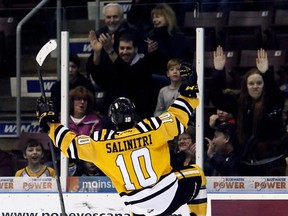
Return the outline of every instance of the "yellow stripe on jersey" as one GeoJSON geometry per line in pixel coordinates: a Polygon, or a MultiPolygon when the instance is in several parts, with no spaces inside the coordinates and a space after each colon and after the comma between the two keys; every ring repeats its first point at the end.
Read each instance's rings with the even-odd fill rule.
{"type": "Polygon", "coordinates": [[[197,169],[193,167],[185,169],[181,169],[181,171],[176,171],[175,173],[177,177],[179,180],[185,178],[193,177],[197,177],[201,175],[198,169],[197,169]]]}

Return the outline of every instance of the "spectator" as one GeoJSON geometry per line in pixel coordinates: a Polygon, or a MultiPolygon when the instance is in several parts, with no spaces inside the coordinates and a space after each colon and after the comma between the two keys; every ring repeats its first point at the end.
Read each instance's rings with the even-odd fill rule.
{"type": "Polygon", "coordinates": [[[101,35],[102,33],[106,34],[107,33],[111,35],[115,34],[115,38],[119,38],[123,32],[126,32],[129,28],[129,26],[127,22],[124,17],[123,10],[122,6],[120,4],[116,3],[109,3],[103,7],[103,11],[105,25],[96,32],[97,37],[101,35]]]}
{"type": "MultiPolygon", "coordinates": [[[[269,64],[267,54],[265,50],[259,48],[256,60],[256,68],[251,69],[243,76],[240,94],[237,100],[237,112],[236,121],[237,127],[236,131],[239,143],[241,158],[241,166],[239,173],[243,175],[253,175],[266,176],[285,175],[286,162],[285,161],[285,156],[287,149],[287,133],[282,121],[282,112],[284,104],[283,96],[275,83],[273,72],[269,64]]],[[[222,47],[218,47],[214,54],[214,61],[217,62],[215,74],[216,79],[214,79],[211,92],[214,92],[215,98],[220,98],[223,89],[225,89],[225,80],[222,80],[224,72],[225,58],[222,47]]]]}
{"type": "Polygon", "coordinates": [[[177,24],[177,19],[174,11],[167,3],[161,3],[152,9],[151,14],[152,21],[153,25],[153,29],[147,33],[146,40],[147,46],[147,50],[154,58],[153,68],[153,72],[155,75],[165,75],[167,68],[167,62],[172,58],[176,58],[181,59],[185,61],[189,61],[187,40],[184,34],[180,30],[177,24]]]}
{"type": "Polygon", "coordinates": [[[222,94],[224,95],[220,98],[216,98],[219,99],[215,101],[215,99],[213,100],[215,104],[214,104],[216,107],[216,114],[212,114],[209,118],[209,126],[214,129],[215,129],[220,125],[224,123],[231,123],[235,124],[236,123],[235,120],[236,112],[235,114],[236,105],[235,100],[236,102],[236,98],[233,96],[225,94],[222,94]]]}
{"type": "Polygon", "coordinates": [[[81,169],[78,169],[75,174],[75,176],[105,176],[105,175],[96,165],[91,162],[83,160],[80,160],[81,165],[81,169]]]}
{"type": "Polygon", "coordinates": [[[236,131],[236,124],[227,122],[229,123],[223,123],[215,128],[214,136],[212,140],[206,137],[205,139],[208,143],[207,146],[208,148],[207,153],[211,166],[217,171],[220,176],[238,176],[239,158],[239,154],[237,150],[237,146],[238,144],[235,131],[236,131]]]}
{"type": "MultiPolygon", "coordinates": [[[[84,86],[90,91],[94,94],[95,94],[95,89],[90,80],[80,73],[80,64],[81,62],[77,54],[70,54],[69,57],[69,90],[73,89],[78,86],[84,86]]],[[[52,100],[54,106],[54,110],[57,115],[60,115],[61,107],[61,80],[59,80],[52,86],[51,91],[51,102],[52,100]]]]}
{"type": "Polygon", "coordinates": [[[195,140],[196,142],[196,137],[195,127],[190,125],[187,128],[184,133],[180,134],[176,140],[177,144],[175,149],[173,153],[170,155],[172,155],[171,160],[172,167],[175,169],[179,169],[179,167],[187,166],[191,164],[195,164],[196,162],[196,145],[195,140]]]}
{"type": "Polygon", "coordinates": [[[109,104],[118,97],[130,97],[138,107],[138,113],[141,118],[153,115],[156,103],[157,93],[152,88],[152,79],[150,57],[138,52],[138,44],[133,34],[123,34],[119,39],[118,53],[115,52],[113,48],[114,37],[107,34],[102,34],[98,39],[94,33],[90,33],[90,39],[94,52],[94,63],[95,71],[91,74],[93,78],[106,93],[106,107],[108,108],[109,104]],[[109,55],[110,61],[103,64],[100,53],[101,53],[103,49],[109,55]]]}
{"type": "MultiPolygon", "coordinates": [[[[130,28],[127,22],[124,18],[123,9],[121,5],[117,3],[109,3],[103,7],[103,11],[105,26],[104,26],[96,31],[92,29],[89,33],[89,39],[91,35],[93,35],[98,39],[102,34],[104,35],[109,34],[110,36],[114,35],[114,41],[113,48],[117,53],[118,51],[118,45],[120,36],[124,33],[131,32],[136,35],[136,30],[130,28]]],[[[99,68],[95,68],[94,61],[95,56],[101,55],[101,64],[106,65],[106,64],[110,65],[110,60],[109,56],[104,50],[100,53],[95,53],[95,50],[93,50],[87,61],[86,66],[87,75],[90,77],[93,73],[98,72],[99,68]]],[[[94,80],[95,83],[98,84],[98,80],[94,80]]]]}
{"type": "MultiPolygon", "coordinates": [[[[90,136],[96,131],[103,129],[103,124],[105,128],[108,128],[113,124],[105,117],[94,111],[94,107],[95,107],[94,103],[95,99],[92,93],[87,89],[83,86],[79,86],[69,91],[71,92],[69,93],[70,103],[69,129],[79,136],[81,134],[90,136]]],[[[76,175],[78,169],[81,169],[82,165],[78,160],[71,160],[70,158],[68,172],[70,176],[76,175]]]]}
{"type": "Polygon", "coordinates": [[[12,155],[11,155],[7,152],[0,149],[0,176],[4,177],[7,176],[12,176],[14,175],[13,170],[12,155]]]}
{"type": "Polygon", "coordinates": [[[69,91],[71,92],[69,93],[70,107],[69,128],[78,135],[81,134],[89,135],[89,136],[95,131],[102,129],[101,121],[101,116],[97,113],[94,110],[95,105],[94,104],[95,99],[93,95],[88,89],[83,86],[79,86],[69,91]]]}
{"type": "Polygon", "coordinates": [[[31,140],[28,140],[24,148],[23,152],[23,156],[27,161],[28,165],[26,167],[16,171],[15,176],[18,177],[55,177],[55,170],[52,168],[45,165],[44,164],[45,154],[45,150],[43,146],[39,141],[34,139],[29,139],[31,140]]]}
{"type": "Polygon", "coordinates": [[[167,70],[166,74],[167,76],[170,80],[170,84],[161,88],[158,95],[157,103],[156,108],[154,112],[154,116],[157,116],[166,111],[167,111],[168,108],[174,101],[179,95],[179,91],[178,91],[181,84],[181,77],[180,72],[181,60],[179,59],[170,59],[167,64],[167,70]]]}

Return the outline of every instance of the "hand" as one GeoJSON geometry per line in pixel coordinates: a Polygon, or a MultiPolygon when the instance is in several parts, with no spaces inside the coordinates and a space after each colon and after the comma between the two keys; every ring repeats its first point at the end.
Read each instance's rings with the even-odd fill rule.
{"type": "Polygon", "coordinates": [[[219,116],[216,114],[214,114],[210,116],[209,119],[209,125],[211,128],[215,128],[215,125],[218,118],[219,120],[219,116]]]}
{"type": "Polygon", "coordinates": [[[158,45],[157,41],[154,41],[149,38],[148,37],[145,41],[147,45],[147,52],[150,53],[151,53],[158,49],[158,45]]]}
{"type": "Polygon", "coordinates": [[[266,73],[264,72],[268,71],[268,61],[267,52],[262,48],[257,51],[258,53],[258,57],[256,59],[256,65],[258,69],[261,73],[266,73]]]}
{"type": "Polygon", "coordinates": [[[197,73],[191,68],[193,68],[191,64],[187,62],[182,62],[181,64],[180,71],[181,79],[182,83],[179,89],[180,94],[187,97],[192,97],[196,98],[198,96],[195,94],[199,92],[197,82],[197,73]]]}
{"type": "Polygon", "coordinates": [[[102,33],[99,37],[98,39],[101,44],[102,44],[104,49],[107,53],[111,52],[112,49],[113,51],[114,39],[114,33],[111,37],[111,35],[107,33],[106,34],[102,33]]]}
{"type": "Polygon", "coordinates": [[[217,70],[223,70],[223,69],[225,66],[226,61],[226,57],[223,51],[223,48],[220,46],[219,46],[215,49],[217,50],[213,52],[214,58],[214,68],[217,70]]]}
{"type": "Polygon", "coordinates": [[[189,153],[192,157],[193,158],[195,159],[196,157],[196,143],[194,143],[190,146],[189,151],[189,153]]]}
{"type": "Polygon", "coordinates": [[[91,30],[89,33],[89,37],[90,43],[94,52],[99,52],[97,53],[101,52],[101,51],[103,47],[102,43],[97,39],[95,31],[91,30]]]}
{"type": "Polygon", "coordinates": [[[42,97],[40,97],[37,101],[36,115],[39,121],[41,130],[44,132],[48,132],[50,128],[48,124],[48,122],[54,123],[58,123],[59,121],[58,117],[55,114],[53,110],[53,105],[52,101],[46,102],[44,98],[42,97]]]}
{"type": "Polygon", "coordinates": [[[205,136],[205,140],[208,142],[207,147],[208,147],[207,154],[210,159],[211,158],[215,155],[216,151],[215,150],[215,146],[212,141],[212,140],[206,137],[205,136]]]}

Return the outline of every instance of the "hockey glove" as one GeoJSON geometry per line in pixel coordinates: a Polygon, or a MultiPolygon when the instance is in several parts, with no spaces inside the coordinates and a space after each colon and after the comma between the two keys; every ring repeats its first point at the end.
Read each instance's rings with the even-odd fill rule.
{"type": "Polygon", "coordinates": [[[52,101],[46,102],[44,98],[42,97],[41,97],[37,99],[37,104],[36,115],[39,121],[40,127],[42,131],[43,132],[47,133],[49,130],[50,129],[48,124],[47,123],[47,122],[56,123],[60,122],[58,118],[55,114],[53,110],[53,105],[52,101]]]}
{"type": "Polygon", "coordinates": [[[191,97],[196,98],[197,96],[198,91],[199,93],[197,82],[197,75],[196,71],[192,69],[192,65],[191,64],[187,62],[184,62],[181,64],[180,71],[182,83],[179,89],[180,94],[187,97],[191,97]]]}

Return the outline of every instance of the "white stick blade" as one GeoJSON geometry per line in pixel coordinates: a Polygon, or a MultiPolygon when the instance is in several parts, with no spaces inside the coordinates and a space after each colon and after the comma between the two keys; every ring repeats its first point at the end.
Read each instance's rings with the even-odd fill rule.
{"type": "Polygon", "coordinates": [[[49,41],[41,48],[36,57],[36,60],[40,67],[43,63],[46,58],[51,52],[57,48],[57,45],[56,40],[51,40],[49,41]]]}

